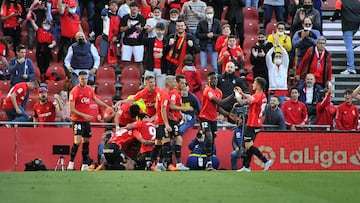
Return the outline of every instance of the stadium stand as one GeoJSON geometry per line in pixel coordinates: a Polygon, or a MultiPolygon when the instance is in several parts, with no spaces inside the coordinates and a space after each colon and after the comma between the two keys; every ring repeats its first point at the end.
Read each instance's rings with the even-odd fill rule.
{"type": "Polygon", "coordinates": [[[50,95],[57,94],[60,90],[64,89],[64,87],[66,80],[64,79],[65,80],[55,81],[51,81],[47,82],[48,95],[50,95]]]}
{"type": "Polygon", "coordinates": [[[96,73],[95,82],[96,83],[98,84],[104,82],[115,82],[116,80],[116,76],[113,68],[112,67],[108,67],[104,66],[106,67],[99,67],[96,73]]]}
{"type": "Polygon", "coordinates": [[[2,98],[5,98],[6,94],[9,92],[10,88],[10,81],[4,80],[5,81],[0,81],[0,90],[2,93],[2,98]]]}
{"type": "Polygon", "coordinates": [[[131,66],[125,67],[123,68],[121,73],[120,82],[122,84],[124,84],[128,82],[133,82],[137,81],[140,82],[141,77],[138,68],[135,66],[129,65],[131,66]]]}
{"type": "Polygon", "coordinates": [[[53,73],[53,72],[58,74],[61,78],[62,80],[66,79],[66,74],[63,66],[61,65],[63,64],[58,63],[54,63],[52,64],[51,64],[47,71],[48,74],[49,72],[49,74],[53,73]]]}
{"type": "Polygon", "coordinates": [[[122,99],[126,99],[129,95],[133,95],[139,90],[140,84],[139,82],[129,82],[122,84],[121,97],[122,99]]]}

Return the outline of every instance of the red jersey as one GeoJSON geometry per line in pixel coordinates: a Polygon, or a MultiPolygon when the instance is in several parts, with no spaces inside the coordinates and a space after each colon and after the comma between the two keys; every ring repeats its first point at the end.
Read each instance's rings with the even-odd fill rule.
{"type": "Polygon", "coordinates": [[[189,91],[193,93],[196,92],[201,91],[202,84],[201,81],[201,74],[199,69],[194,66],[186,66],[184,67],[178,67],[176,71],[176,75],[179,74],[180,74],[184,75],[189,85],[189,91]]]}
{"type": "Polygon", "coordinates": [[[166,114],[169,115],[169,113],[170,107],[169,109],[170,103],[170,95],[168,91],[164,88],[165,89],[160,90],[157,95],[156,98],[156,117],[154,122],[155,124],[164,125],[165,123],[162,117],[161,112],[161,107],[167,108],[166,109],[166,114]]]}
{"type": "Polygon", "coordinates": [[[136,101],[140,99],[142,99],[146,105],[146,114],[150,117],[154,116],[156,113],[156,107],[155,109],[156,99],[157,93],[159,92],[159,88],[156,87],[153,92],[148,92],[150,91],[146,88],[136,93],[136,94],[133,99],[136,101]]]}
{"type": "Polygon", "coordinates": [[[69,13],[67,9],[65,9],[64,13],[60,16],[61,32],[62,30],[61,35],[64,37],[71,38],[75,38],[76,33],[79,31],[79,26],[81,23],[80,18],[77,13],[71,14],[69,13]]]}
{"type": "Polygon", "coordinates": [[[139,144],[138,140],[135,138],[138,137],[140,133],[136,130],[131,130],[121,129],[121,130],[117,132],[109,139],[108,143],[114,143],[119,146],[119,148],[123,151],[125,155],[133,159],[135,159],[134,158],[136,154],[136,150],[134,150],[133,146],[138,146],[139,144]]]}
{"type": "MultiPolygon", "coordinates": [[[[137,121],[135,124],[135,129],[139,131],[141,133],[137,134],[134,134],[134,136],[138,136],[137,138],[139,141],[141,137],[144,140],[151,141],[155,140],[156,135],[156,131],[155,126],[152,122],[146,121],[137,121]]],[[[140,153],[150,152],[152,151],[154,146],[147,146],[143,144],[141,144],[140,153]]]]}
{"type": "Polygon", "coordinates": [[[3,20],[3,27],[6,28],[14,28],[19,26],[20,25],[17,20],[18,20],[18,17],[20,17],[22,13],[22,8],[20,4],[16,4],[17,8],[17,10],[13,3],[10,3],[10,7],[11,8],[7,9],[6,4],[3,4],[1,8],[1,15],[2,17],[6,17],[14,13],[18,14],[16,15],[15,15],[5,20],[3,20]]]}
{"type": "Polygon", "coordinates": [[[303,123],[304,122],[306,123],[308,119],[307,109],[305,104],[304,103],[299,101],[295,102],[292,100],[288,100],[283,103],[281,108],[283,112],[285,120],[286,125],[290,125],[289,126],[303,123]]]}
{"type": "Polygon", "coordinates": [[[39,27],[37,31],[37,37],[38,43],[46,43],[50,44],[51,42],[55,40],[53,34],[49,31],[51,30],[44,30],[44,29],[39,27]]]}
{"type": "Polygon", "coordinates": [[[162,57],[158,58],[154,56],[156,55],[164,53],[163,52],[163,40],[160,40],[156,38],[155,39],[153,51],[154,57],[154,69],[161,69],[161,65],[162,57]]]}
{"type": "MultiPolygon", "coordinates": [[[[76,85],[70,92],[69,99],[69,103],[71,103],[71,102],[75,103],[75,109],[80,112],[90,115],[91,111],[90,109],[91,101],[92,100],[94,99],[95,95],[94,91],[91,86],[86,85],[84,88],[79,85],[76,85]]],[[[82,122],[87,121],[86,119],[81,116],[71,113],[71,120],[76,121],[82,122]]]]}
{"type": "MultiPolygon", "coordinates": [[[[316,124],[319,125],[330,125],[330,130],[333,130],[334,128],[334,120],[336,113],[336,107],[330,102],[331,96],[330,91],[328,94],[327,92],[325,99],[322,101],[317,103],[316,106],[316,124]]],[[[321,130],[325,130],[323,129],[318,129],[321,130]]]]}
{"type": "Polygon", "coordinates": [[[214,102],[212,101],[215,97],[219,99],[220,101],[222,98],[222,92],[220,89],[216,88],[214,89],[209,86],[205,88],[203,92],[203,96],[202,103],[203,105],[199,115],[199,118],[203,118],[212,121],[216,121],[217,119],[217,115],[218,105],[214,102]]]}
{"type": "MultiPolygon", "coordinates": [[[[178,89],[174,89],[169,92],[170,96],[170,103],[174,103],[175,105],[180,106],[182,105],[182,97],[178,89]]],[[[169,119],[178,122],[181,118],[181,111],[175,110],[170,110],[170,114],[169,119]]]]}
{"type": "Polygon", "coordinates": [[[232,57],[230,56],[232,55],[235,60],[238,61],[239,61],[239,57],[237,52],[240,52],[240,55],[244,55],[244,53],[240,46],[237,45],[235,48],[223,47],[220,53],[219,54],[218,58],[222,58],[224,54],[225,53],[229,51],[231,52],[231,55],[230,54],[228,56],[224,57],[224,60],[222,64],[222,74],[226,73],[225,72],[226,65],[227,63],[232,61],[232,57]]]}
{"type": "Polygon", "coordinates": [[[336,116],[336,124],[339,130],[357,130],[358,128],[358,120],[359,114],[358,110],[356,106],[352,104],[350,105],[345,102],[338,106],[336,116]]]}
{"type": "Polygon", "coordinates": [[[247,126],[251,127],[255,127],[257,128],[262,126],[263,120],[263,111],[265,108],[267,102],[266,95],[262,92],[257,92],[248,98],[250,104],[249,107],[248,118],[247,122],[247,126]]]}
{"type": "MultiPolygon", "coordinates": [[[[101,106],[97,104],[94,100],[91,100],[89,108],[90,112],[89,114],[94,117],[92,119],[90,122],[99,122],[98,117],[97,119],[98,115],[103,115],[103,112],[101,106]]],[[[96,95],[95,95],[99,100],[103,100],[100,96],[96,95]]]]}
{"type": "Polygon", "coordinates": [[[11,101],[11,100],[10,96],[14,93],[16,93],[16,102],[18,106],[22,106],[22,103],[26,95],[28,90],[28,86],[26,82],[21,82],[12,87],[4,100],[4,102],[2,106],[3,109],[13,109],[14,107],[11,101]]]}
{"type": "Polygon", "coordinates": [[[126,126],[128,124],[136,121],[136,118],[132,118],[131,119],[129,110],[131,105],[134,105],[131,103],[125,103],[121,105],[121,106],[117,112],[118,116],[119,114],[118,121],[120,126],[126,126]]]}
{"type": "MultiPolygon", "coordinates": [[[[48,101],[44,104],[40,104],[40,102],[35,103],[33,107],[34,111],[34,117],[37,118],[38,118],[38,122],[54,122],[55,120],[56,113],[55,111],[55,107],[53,103],[53,101],[48,101]]],[[[43,127],[43,125],[39,125],[39,127],[43,127]]]]}

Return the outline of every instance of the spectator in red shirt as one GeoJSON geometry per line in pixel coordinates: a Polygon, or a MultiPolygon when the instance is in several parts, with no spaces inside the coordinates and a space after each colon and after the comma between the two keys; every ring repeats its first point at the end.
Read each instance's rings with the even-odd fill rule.
{"type": "Polygon", "coordinates": [[[197,98],[200,98],[201,96],[202,85],[201,80],[201,76],[200,69],[195,66],[194,63],[194,59],[192,55],[190,54],[186,54],[184,60],[184,64],[183,66],[179,66],[176,71],[176,75],[184,75],[186,80],[188,83],[190,92],[193,93],[198,96],[199,95],[201,95],[197,98]]]}
{"type": "Polygon", "coordinates": [[[285,118],[286,126],[287,124],[287,129],[294,130],[298,127],[303,128],[306,123],[308,119],[308,117],[306,105],[298,100],[300,93],[297,87],[291,87],[291,99],[287,101],[285,101],[281,107],[282,110],[285,118]]]}
{"type": "MultiPolygon", "coordinates": [[[[55,103],[52,101],[48,99],[48,90],[44,87],[42,87],[38,89],[39,96],[38,101],[38,102],[34,104],[33,108],[34,110],[34,114],[33,121],[36,122],[54,122],[55,120],[56,114],[55,103]]],[[[38,127],[36,126],[42,127],[46,126],[55,127],[51,125],[34,124],[34,127],[38,127]]],[[[54,98],[58,104],[60,102],[58,98],[59,97],[54,97],[54,98]]]]}
{"type": "Polygon", "coordinates": [[[316,80],[316,84],[318,84],[324,88],[327,83],[331,81],[332,73],[332,62],[331,53],[327,51],[325,47],[326,43],[326,38],[322,36],[317,39],[317,43],[315,46],[311,47],[307,50],[300,63],[298,67],[296,75],[297,79],[305,80],[306,74],[310,73],[314,74],[316,80]]]}
{"type": "Polygon", "coordinates": [[[344,96],[345,100],[343,103],[338,106],[336,114],[336,123],[338,130],[358,130],[358,125],[359,113],[358,108],[354,105],[352,100],[353,98],[353,91],[347,88],[344,92],[344,96]]]}
{"type": "Polygon", "coordinates": [[[230,94],[227,98],[222,99],[222,91],[217,87],[218,79],[217,75],[214,71],[208,74],[208,87],[205,88],[203,92],[202,105],[203,105],[199,115],[200,121],[200,125],[202,129],[205,133],[206,153],[207,156],[206,161],[206,170],[213,170],[212,161],[214,140],[217,135],[217,111],[225,116],[230,116],[230,113],[224,110],[221,106],[231,101],[234,97],[234,93],[230,94]]]}
{"type": "Polygon", "coordinates": [[[76,12],[77,8],[77,5],[76,0],[69,0],[67,3],[63,2],[63,0],[59,0],[58,3],[58,8],[60,16],[61,32],[61,34],[59,46],[58,61],[60,61],[64,59],[64,58],[67,54],[68,49],[70,45],[76,42],[75,35],[76,37],[76,33],[81,32],[83,31],[81,25],[80,17],[79,16],[76,12]]]}
{"type": "Polygon", "coordinates": [[[4,100],[2,107],[5,111],[8,121],[19,122],[26,122],[30,121],[30,117],[25,110],[23,106],[24,99],[28,93],[28,92],[38,88],[40,84],[35,80],[33,79],[28,82],[22,82],[18,83],[12,87],[4,100]]]}
{"type": "Polygon", "coordinates": [[[232,35],[231,34],[228,38],[228,45],[222,48],[221,52],[219,54],[218,59],[218,63],[221,64],[222,68],[221,74],[224,74],[225,72],[225,68],[227,63],[231,61],[232,62],[235,64],[236,69],[235,71],[237,75],[240,75],[240,70],[242,66],[242,65],[245,61],[244,53],[240,46],[238,44],[237,46],[237,41],[236,36],[232,35]]]}
{"type": "Polygon", "coordinates": [[[51,49],[55,48],[56,42],[54,38],[54,37],[50,31],[51,29],[51,22],[50,22],[46,20],[42,23],[42,27],[38,27],[35,22],[34,19],[29,19],[30,22],[36,32],[37,39],[36,58],[38,66],[40,70],[41,78],[43,79],[46,72],[50,64],[50,60],[52,56],[51,49]]]}
{"type": "MultiPolygon", "coordinates": [[[[330,125],[330,130],[334,130],[334,119],[336,115],[336,107],[332,104],[331,99],[331,86],[329,86],[328,89],[325,89],[319,92],[319,98],[323,99],[322,100],[322,101],[317,103],[316,106],[316,124],[319,125],[330,125]]],[[[324,128],[320,128],[317,130],[325,130],[324,128]]]]}
{"type": "Polygon", "coordinates": [[[4,0],[2,5],[1,8],[1,19],[3,22],[3,27],[2,31],[4,35],[5,36],[9,36],[13,39],[13,43],[14,51],[16,51],[15,48],[20,44],[21,38],[21,24],[23,19],[21,18],[22,12],[22,8],[20,4],[17,4],[15,0],[4,0]]]}
{"type": "Polygon", "coordinates": [[[90,110],[91,100],[93,100],[99,105],[112,111],[112,108],[97,98],[92,87],[87,85],[88,75],[86,71],[81,71],[78,76],[79,84],[72,89],[70,93],[69,99],[71,116],[72,124],[74,135],[74,142],[71,150],[70,159],[67,169],[72,171],[74,168],[74,160],[78,150],[80,144],[82,141],[82,153],[83,163],[80,170],[87,170],[89,165],[92,161],[89,156],[89,141],[91,137],[91,133],[90,122],[93,118],[90,114],[90,110]]]}
{"type": "Polygon", "coordinates": [[[254,154],[263,161],[264,165],[264,171],[268,170],[272,163],[272,160],[268,160],[259,150],[257,147],[253,146],[257,134],[262,126],[263,119],[263,112],[265,108],[267,101],[264,91],[266,84],[266,80],[260,77],[256,77],[254,81],[252,87],[255,92],[253,95],[245,94],[240,87],[236,87],[235,94],[236,99],[240,106],[249,105],[248,116],[246,126],[244,132],[244,139],[246,151],[246,156],[243,160],[243,168],[238,170],[240,172],[251,172],[250,165],[251,159],[254,154]]]}

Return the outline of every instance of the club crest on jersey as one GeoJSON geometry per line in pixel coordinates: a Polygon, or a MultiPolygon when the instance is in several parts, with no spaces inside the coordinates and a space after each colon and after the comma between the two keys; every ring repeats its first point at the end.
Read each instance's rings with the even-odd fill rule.
{"type": "Polygon", "coordinates": [[[90,98],[84,97],[82,98],[81,99],[81,103],[86,103],[86,104],[90,103],[90,98]]]}

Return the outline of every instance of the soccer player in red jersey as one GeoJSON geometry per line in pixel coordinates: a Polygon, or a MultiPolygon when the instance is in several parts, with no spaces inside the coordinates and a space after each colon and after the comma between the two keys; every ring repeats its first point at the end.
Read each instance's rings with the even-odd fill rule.
{"type": "MultiPolygon", "coordinates": [[[[159,153],[161,148],[163,155],[163,159],[160,159],[156,166],[157,170],[166,170],[167,167],[169,171],[170,170],[179,170],[171,164],[172,154],[172,148],[170,142],[172,134],[173,129],[170,124],[170,109],[171,91],[175,89],[176,84],[176,80],[175,76],[168,75],[165,79],[165,88],[161,90],[158,94],[156,98],[156,117],[154,123],[156,126],[156,134],[155,147],[153,151],[153,158],[155,159],[159,153]],[[164,167],[163,161],[166,165],[164,167]]],[[[179,106],[172,104],[172,109],[183,109],[179,106]]],[[[193,107],[187,107],[182,110],[193,110],[193,107]]]]}
{"type": "Polygon", "coordinates": [[[74,170],[74,161],[80,142],[82,142],[82,149],[83,163],[81,169],[83,170],[87,170],[90,159],[88,155],[89,153],[89,141],[91,137],[90,121],[93,118],[90,114],[90,108],[91,100],[93,100],[99,105],[110,110],[108,111],[113,111],[113,109],[109,106],[97,98],[92,87],[87,85],[88,78],[88,74],[84,71],[80,71],[78,76],[79,84],[72,89],[70,93],[69,99],[71,116],[74,134],[74,143],[71,150],[71,154],[70,161],[68,166],[68,170],[74,170]]]}
{"type": "Polygon", "coordinates": [[[2,106],[2,108],[5,112],[9,121],[18,122],[26,122],[30,121],[30,117],[27,113],[23,107],[23,103],[26,96],[28,92],[38,88],[39,84],[36,80],[31,80],[28,82],[22,82],[17,84],[12,87],[4,100],[4,102],[2,106]]]}
{"type": "Polygon", "coordinates": [[[221,101],[222,95],[221,90],[217,88],[218,79],[216,72],[212,72],[208,74],[208,87],[204,88],[203,94],[202,105],[203,105],[199,115],[200,121],[200,125],[205,133],[206,153],[207,154],[206,167],[207,170],[213,170],[211,159],[213,155],[213,148],[214,140],[217,134],[217,111],[225,116],[231,116],[229,112],[225,111],[221,106],[226,103],[231,101],[234,97],[234,93],[225,98],[221,101]]]}
{"type": "Polygon", "coordinates": [[[122,104],[127,102],[132,103],[140,99],[142,99],[144,102],[146,106],[146,114],[150,117],[152,122],[155,120],[156,112],[155,104],[156,100],[156,96],[160,89],[156,87],[156,81],[154,76],[150,75],[149,75],[145,77],[145,88],[136,93],[134,97],[132,98],[127,99],[119,101],[116,105],[120,106],[122,104]]]}
{"type": "Polygon", "coordinates": [[[123,127],[130,123],[134,122],[136,121],[136,117],[139,115],[140,111],[140,107],[136,104],[128,103],[124,103],[124,104],[120,106],[120,107],[115,115],[114,122],[115,120],[115,126],[117,130],[121,128],[119,127],[123,127]]]}
{"type": "MultiPolygon", "coordinates": [[[[34,112],[34,116],[33,121],[36,122],[54,122],[55,120],[56,113],[56,109],[53,101],[49,101],[48,98],[48,90],[44,87],[42,87],[38,89],[39,97],[39,101],[33,105],[34,112]]],[[[54,100],[56,100],[56,103],[60,103],[59,98],[60,97],[54,97],[54,100]]],[[[40,124],[39,127],[43,127],[45,126],[40,124]]],[[[35,125],[34,123],[34,127],[37,127],[36,123],[35,125]]],[[[53,127],[55,126],[47,125],[53,127]]]]}
{"type": "Polygon", "coordinates": [[[141,143],[140,152],[139,156],[137,158],[137,162],[139,170],[140,169],[144,169],[149,170],[151,166],[153,161],[151,157],[151,154],[154,147],[154,142],[156,135],[156,131],[155,126],[151,121],[151,119],[145,114],[143,113],[138,116],[140,120],[133,123],[128,124],[128,125],[124,127],[129,130],[135,130],[139,131],[139,134],[135,133],[134,135],[137,140],[141,143]]]}
{"type": "Polygon", "coordinates": [[[243,168],[237,171],[244,171],[249,172],[251,171],[250,166],[251,159],[254,154],[261,159],[264,163],[264,171],[268,170],[272,163],[272,161],[267,159],[259,150],[259,149],[253,146],[256,136],[262,126],[263,118],[263,112],[265,108],[267,101],[265,93],[263,92],[266,85],[266,80],[261,77],[256,77],[254,81],[252,86],[255,93],[252,95],[246,94],[242,92],[241,88],[237,87],[235,94],[238,103],[242,106],[249,105],[248,116],[247,122],[244,133],[244,139],[246,151],[246,156],[243,160],[243,168]]]}
{"type": "Polygon", "coordinates": [[[175,153],[176,163],[177,161],[176,167],[178,170],[182,170],[184,171],[189,170],[189,168],[184,166],[181,161],[181,149],[183,140],[179,130],[180,128],[180,121],[182,120],[182,116],[181,111],[185,111],[184,112],[188,111],[189,107],[183,107],[182,105],[182,101],[181,90],[182,90],[186,87],[186,83],[187,83],[184,75],[176,75],[176,88],[170,91],[170,112],[169,123],[172,127],[171,136],[169,137],[173,137],[175,141],[175,153]]]}

